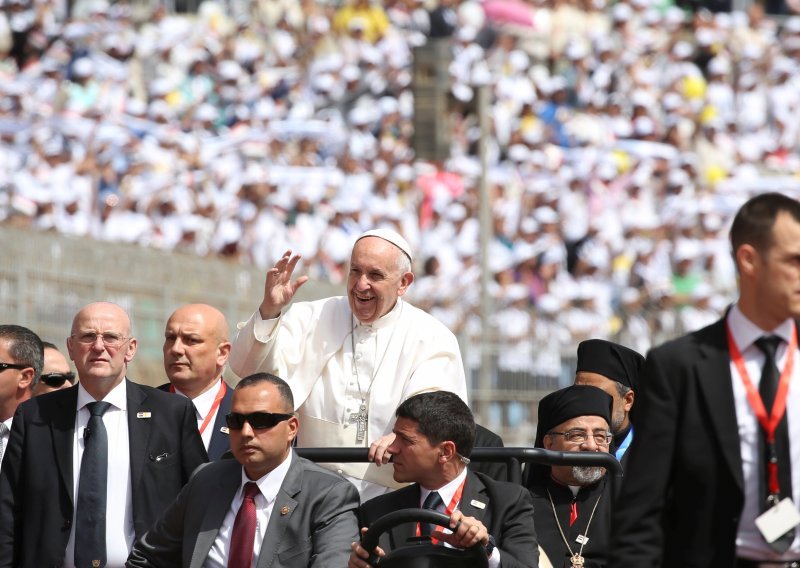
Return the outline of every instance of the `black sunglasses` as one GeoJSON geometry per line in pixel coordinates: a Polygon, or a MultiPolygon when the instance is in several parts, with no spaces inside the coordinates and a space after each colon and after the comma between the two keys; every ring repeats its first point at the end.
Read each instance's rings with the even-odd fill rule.
{"type": "Polygon", "coordinates": [[[3,372],[8,369],[13,369],[20,370],[28,368],[32,368],[32,365],[24,364],[20,364],[8,363],[0,362],[0,372],[3,372]]]}
{"type": "Polygon", "coordinates": [[[245,422],[249,423],[252,429],[266,429],[274,427],[279,423],[288,419],[294,416],[294,414],[286,413],[254,412],[248,414],[232,413],[226,414],[226,421],[229,428],[233,430],[239,430],[243,428],[245,422]]]}
{"type": "Polygon", "coordinates": [[[40,380],[50,387],[56,388],[61,387],[67,380],[72,384],[74,383],[75,375],[73,372],[68,372],[66,373],[53,373],[45,374],[41,375],[40,380]]]}

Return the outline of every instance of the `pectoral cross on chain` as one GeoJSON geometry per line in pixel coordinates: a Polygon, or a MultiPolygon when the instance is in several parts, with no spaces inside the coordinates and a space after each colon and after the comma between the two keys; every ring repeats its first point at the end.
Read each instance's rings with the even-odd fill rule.
{"type": "Polygon", "coordinates": [[[356,443],[359,444],[363,443],[366,437],[366,432],[368,417],[366,404],[362,403],[359,408],[359,411],[355,413],[351,413],[349,417],[349,423],[356,424],[357,428],[356,439],[356,443]]]}
{"type": "Polygon", "coordinates": [[[573,554],[570,560],[573,568],[582,568],[584,565],[585,560],[583,556],[579,553],[574,553],[576,554],[573,554]]]}

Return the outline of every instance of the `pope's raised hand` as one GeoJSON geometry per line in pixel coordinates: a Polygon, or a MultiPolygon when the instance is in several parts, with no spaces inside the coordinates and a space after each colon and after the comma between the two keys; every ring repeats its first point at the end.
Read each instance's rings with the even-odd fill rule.
{"type": "Polygon", "coordinates": [[[272,319],[278,317],[283,309],[291,302],[297,290],[308,280],[308,276],[302,276],[292,281],[292,276],[297,263],[301,259],[300,255],[292,255],[291,250],[287,250],[271,269],[267,270],[263,300],[259,307],[260,316],[264,319],[272,319]]]}

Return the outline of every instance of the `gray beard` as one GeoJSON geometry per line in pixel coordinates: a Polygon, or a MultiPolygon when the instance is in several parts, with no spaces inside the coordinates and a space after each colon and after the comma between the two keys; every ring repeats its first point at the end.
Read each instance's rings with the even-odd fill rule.
{"type": "Polygon", "coordinates": [[[599,481],[605,475],[605,468],[599,467],[573,466],[572,469],[572,476],[582,485],[590,485],[599,481]]]}

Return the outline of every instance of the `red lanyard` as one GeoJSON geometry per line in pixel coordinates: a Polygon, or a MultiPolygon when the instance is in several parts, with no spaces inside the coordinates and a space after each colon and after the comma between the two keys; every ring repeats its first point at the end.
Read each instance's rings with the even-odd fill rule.
{"type": "MultiPolygon", "coordinates": [[[[222,381],[220,387],[216,395],[211,407],[199,429],[200,436],[202,436],[211,419],[215,414],[221,403],[227,391],[226,382],[222,381]]],[[[170,385],[169,391],[172,393],[176,393],[174,385],[170,385]]]]}
{"type": "MultiPolygon", "coordinates": [[[[746,391],[748,401],[756,416],[767,438],[767,443],[774,444],[776,430],[785,412],[787,401],[789,384],[791,379],[795,353],[798,341],[795,325],[793,327],[783,371],[780,376],[779,386],[770,416],[768,417],[760,394],[750,379],[742,356],[728,326],[727,331],[728,344],[732,360],[740,376],[746,391]]],[[[770,461],[768,465],[769,479],[769,490],[771,494],[779,494],[778,468],[776,461],[770,461]]]]}
{"type": "MultiPolygon", "coordinates": [[[[449,504],[445,509],[445,513],[448,517],[452,515],[461,500],[466,479],[466,477],[459,486],[449,504]]],[[[416,536],[421,538],[421,530],[420,525],[421,524],[417,523],[416,530],[416,536]]],[[[434,539],[430,539],[433,544],[437,544],[438,540],[434,539]]]]}

